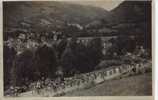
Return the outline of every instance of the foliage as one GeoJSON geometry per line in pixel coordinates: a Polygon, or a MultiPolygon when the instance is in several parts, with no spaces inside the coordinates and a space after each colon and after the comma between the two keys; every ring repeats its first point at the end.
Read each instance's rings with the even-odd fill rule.
{"type": "Polygon", "coordinates": [[[9,48],[8,46],[4,46],[3,53],[3,57],[4,61],[3,59],[4,68],[3,66],[4,70],[3,68],[4,72],[4,84],[8,85],[9,83],[10,85],[10,75],[11,77],[10,73],[13,66],[11,65],[13,65],[13,61],[15,57],[16,53],[15,49],[13,48],[9,48]]]}
{"type": "Polygon", "coordinates": [[[70,42],[68,46],[65,50],[62,56],[61,61],[62,65],[65,70],[66,74],[70,74],[71,73],[71,75],[72,75],[79,72],[83,73],[84,72],[88,72],[94,70],[96,65],[99,63],[102,58],[102,49],[101,40],[100,38],[96,38],[91,41],[87,46],[83,43],[76,43],[76,38],[73,38],[70,42]],[[72,71],[72,74],[71,72],[72,71]]]}
{"type": "Polygon", "coordinates": [[[89,57],[91,66],[93,66],[93,68],[99,63],[103,56],[102,53],[102,49],[103,47],[101,41],[102,43],[101,38],[93,38],[95,39],[91,40],[87,47],[88,52],[87,50],[87,56],[89,57]]]}
{"type": "Polygon", "coordinates": [[[57,45],[58,57],[60,59],[62,54],[63,54],[64,51],[66,47],[67,43],[67,41],[65,37],[64,39],[62,39],[60,43],[57,45]]]}
{"type": "Polygon", "coordinates": [[[127,52],[133,52],[134,51],[136,47],[136,43],[135,39],[132,38],[127,36],[121,36],[123,35],[119,36],[114,40],[112,42],[112,47],[108,49],[107,54],[110,55],[114,55],[112,54],[117,53],[117,55],[123,55],[127,52]]]}
{"type": "Polygon", "coordinates": [[[11,84],[14,85],[20,85],[24,84],[23,85],[27,82],[28,84],[28,81],[32,80],[34,76],[33,73],[34,75],[34,67],[32,66],[33,64],[33,52],[32,52],[28,50],[25,51],[21,54],[20,55],[16,55],[16,57],[13,61],[13,66],[11,70],[11,84]]]}
{"type": "Polygon", "coordinates": [[[56,58],[57,56],[55,51],[54,48],[51,48],[45,45],[43,46],[38,48],[35,54],[35,65],[34,65],[36,69],[36,72],[39,73],[39,77],[41,77],[43,75],[45,77],[50,77],[50,78],[54,77],[55,74],[54,74],[56,70],[57,64],[57,58],[56,58]]]}

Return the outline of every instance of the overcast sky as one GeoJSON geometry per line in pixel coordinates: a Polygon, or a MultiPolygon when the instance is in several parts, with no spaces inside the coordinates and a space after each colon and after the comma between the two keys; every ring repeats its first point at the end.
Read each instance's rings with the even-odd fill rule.
{"type": "Polygon", "coordinates": [[[69,1],[69,2],[77,4],[85,5],[89,5],[97,7],[100,7],[105,9],[109,11],[113,9],[119,5],[122,1],[125,1],[123,0],[73,0],[69,1]]]}
{"type": "MultiPolygon", "coordinates": [[[[49,1],[64,1],[76,4],[87,5],[95,6],[96,7],[100,7],[105,9],[109,11],[113,9],[119,5],[120,3],[124,1],[125,0],[46,0],[49,1]]],[[[2,0],[5,1],[27,1],[25,0],[2,0]]],[[[39,0],[26,0],[29,1],[39,1],[39,0]]],[[[45,0],[41,0],[40,1],[44,1],[45,0]]]]}

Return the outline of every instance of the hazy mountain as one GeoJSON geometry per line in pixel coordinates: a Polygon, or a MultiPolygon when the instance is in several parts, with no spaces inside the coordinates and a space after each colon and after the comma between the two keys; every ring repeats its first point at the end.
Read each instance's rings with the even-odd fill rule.
{"type": "Polygon", "coordinates": [[[127,23],[125,22],[140,22],[144,21],[145,22],[149,20],[150,22],[151,16],[151,5],[150,1],[125,1],[123,2],[117,7],[111,11],[109,16],[108,17],[113,23],[115,22],[119,23],[123,22],[127,23]]]}
{"type": "Polygon", "coordinates": [[[135,35],[137,39],[138,43],[142,44],[146,47],[151,47],[151,2],[149,1],[124,1],[117,7],[109,12],[107,16],[101,20],[99,21],[89,23],[87,26],[90,26],[91,29],[94,29],[96,26],[96,31],[97,29],[99,33],[99,30],[104,29],[104,31],[103,35],[105,35],[112,34],[116,29],[116,33],[113,35],[127,35],[127,36],[131,35],[135,35]]]}
{"type": "Polygon", "coordinates": [[[60,28],[60,27],[64,26],[65,23],[77,23],[83,25],[84,25],[91,22],[91,21],[101,19],[105,17],[108,13],[108,11],[104,10],[105,9],[95,7],[78,5],[76,4],[70,4],[66,2],[57,2],[53,1],[49,2],[44,2],[40,1],[42,2],[3,2],[3,6],[4,24],[5,28],[16,27],[26,26],[31,27],[43,27],[43,28],[47,26],[56,27],[60,28]]]}
{"type": "Polygon", "coordinates": [[[129,35],[128,34],[134,35],[139,39],[137,39],[141,45],[141,42],[144,46],[145,47],[149,47],[151,48],[151,15],[151,1],[123,1],[119,6],[112,10],[108,16],[105,20],[108,21],[112,28],[119,30],[119,34],[129,35]],[[106,20],[107,19],[109,20],[106,20]]]}

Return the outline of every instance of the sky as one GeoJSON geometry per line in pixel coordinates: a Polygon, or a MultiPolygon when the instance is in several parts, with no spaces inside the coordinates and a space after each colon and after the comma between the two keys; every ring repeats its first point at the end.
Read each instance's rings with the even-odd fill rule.
{"type": "Polygon", "coordinates": [[[86,5],[91,5],[92,6],[104,8],[104,9],[109,11],[113,9],[119,5],[120,3],[124,1],[125,0],[72,0],[68,2],[77,4],[86,5]]]}
{"type": "MultiPolygon", "coordinates": [[[[65,1],[71,3],[83,5],[90,5],[91,6],[104,8],[104,9],[109,11],[113,9],[119,5],[120,3],[124,1],[125,0],[46,0],[49,1],[65,1]]],[[[27,1],[25,0],[3,0],[6,1],[27,1]]],[[[39,0],[26,0],[29,1],[39,1],[39,0]]],[[[41,0],[40,1],[44,1],[45,0],[41,0]]]]}

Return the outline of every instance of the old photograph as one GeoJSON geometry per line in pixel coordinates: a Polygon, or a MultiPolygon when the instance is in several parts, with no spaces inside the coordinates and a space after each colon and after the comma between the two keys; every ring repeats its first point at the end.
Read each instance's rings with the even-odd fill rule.
{"type": "Polygon", "coordinates": [[[152,0],[74,0],[61,0],[59,1],[2,1],[3,11],[3,85],[4,97],[61,97],[94,96],[152,96],[152,44],[152,0]]]}

